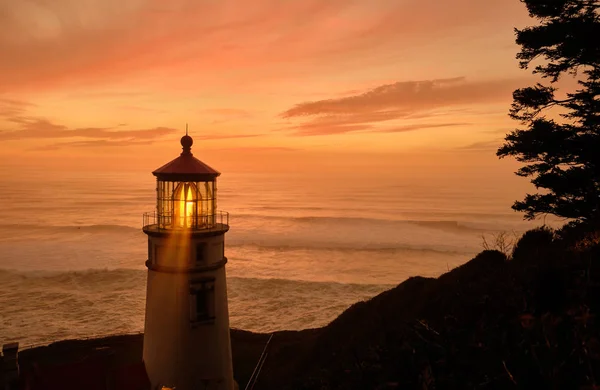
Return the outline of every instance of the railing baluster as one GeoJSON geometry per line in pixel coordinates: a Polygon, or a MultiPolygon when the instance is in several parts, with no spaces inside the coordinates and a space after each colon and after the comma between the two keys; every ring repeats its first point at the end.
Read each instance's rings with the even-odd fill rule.
{"type": "MultiPolygon", "coordinates": [[[[225,211],[216,211],[211,214],[206,214],[193,217],[190,227],[194,230],[218,230],[220,225],[229,226],[229,213],[225,211]]],[[[143,213],[143,229],[149,228],[152,226],[156,226],[152,229],[161,230],[167,230],[178,227],[171,226],[178,220],[175,216],[168,213],[164,214],[160,214],[155,211],[151,212],[143,213]]]]}

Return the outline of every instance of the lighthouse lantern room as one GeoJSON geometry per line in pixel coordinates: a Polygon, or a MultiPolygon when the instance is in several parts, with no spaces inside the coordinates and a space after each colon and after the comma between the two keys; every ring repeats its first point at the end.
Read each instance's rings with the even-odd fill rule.
{"type": "Polygon", "coordinates": [[[143,230],[148,236],[148,259],[146,263],[148,270],[143,358],[152,388],[173,387],[178,390],[213,389],[233,390],[234,386],[231,351],[225,266],[227,259],[224,255],[224,237],[229,228],[228,213],[217,211],[216,181],[220,173],[194,157],[191,151],[193,139],[187,134],[181,138],[182,152],[180,156],[154,171],[157,181],[157,204],[154,212],[144,214],[143,230]]]}

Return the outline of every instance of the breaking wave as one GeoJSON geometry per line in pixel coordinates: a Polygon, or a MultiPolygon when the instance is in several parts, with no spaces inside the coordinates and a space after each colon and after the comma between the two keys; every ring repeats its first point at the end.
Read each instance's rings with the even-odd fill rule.
{"type": "MultiPolygon", "coordinates": [[[[23,345],[49,342],[55,340],[103,334],[138,332],[143,330],[145,303],[146,271],[129,269],[96,269],[62,272],[43,271],[21,272],[0,268],[0,311],[2,318],[1,342],[18,341],[23,345]]],[[[391,287],[391,285],[349,284],[330,282],[313,282],[292,280],[228,277],[228,287],[230,322],[232,327],[261,332],[312,328],[325,325],[353,303],[367,299],[391,287]]]]}
{"type": "Polygon", "coordinates": [[[235,214],[230,217],[232,221],[240,219],[274,220],[295,222],[311,224],[348,225],[378,225],[391,228],[398,227],[404,227],[414,225],[435,229],[445,230],[488,231],[497,230],[497,224],[492,223],[474,222],[470,221],[442,220],[438,221],[432,220],[404,220],[380,218],[354,217],[307,216],[280,216],[253,214],[235,214]]]}
{"type": "Polygon", "coordinates": [[[12,231],[20,231],[43,230],[50,232],[70,232],[76,230],[81,230],[91,232],[116,232],[114,233],[130,231],[131,232],[136,231],[141,232],[141,227],[137,228],[129,226],[121,225],[102,224],[96,225],[49,225],[41,224],[37,225],[29,224],[1,224],[0,229],[12,231]]]}
{"type": "MultiPolygon", "coordinates": [[[[377,225],[383,228],[397,228],[408,227],[414,225],[426,228],[451,231],[458,231],[456,230],[479,232],[496,231],[498,227],[498,223],[487,223],[467,221],[457,221],[453,220],[445,221],[419,220],[401,220],[377,218],[345,217],[310,216],[278,216],[254,214],[234,214],[230,216],[230,222],[235,228],[235,222],[242,220],[293,222],[303,224],[353,226],[377,225]]],[[[141,231],[141,223],[139,227],[132,226],[111,224],[83,225],[16,224],[0,224],[0,229],[5,230],[36,230],[43,229],[49,231],[53,231],[62,232],[76,230],[81,230],[93,232],[108,232],[141,231]]]]}

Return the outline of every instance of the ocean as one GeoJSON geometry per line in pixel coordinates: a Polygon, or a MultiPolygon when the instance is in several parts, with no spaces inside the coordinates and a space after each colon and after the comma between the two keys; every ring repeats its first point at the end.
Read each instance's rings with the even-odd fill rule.
{"type": "MultiPolygon", "coordinates": [[[[518,234],[540,223],[525,221],[509,207],[524,192],[494,182],[463,184],[443,180],[432,182],[394,178],[394,174],[329,176],[291,174],[227,173],[218,180],[218,209],[230,212],[230,230],[226,235],[226,248],[230,321],[232,327],[261,332],[304,329],[326,325],[353,303],[372,297],[412,276],[437,276],[469,260],[482,249],[482,237],[502,231],[518,234]]],[[[142,213],[155,207],[155,182],[152,174],[139,172],[83,173],[46,174],[34,173],[19,176],[5,173],[0,180],[0,343],[19,341],[22,346],[46,343],[61,339],[143,331],[144,318],[147,246],[142,229],[142,213]]]]}

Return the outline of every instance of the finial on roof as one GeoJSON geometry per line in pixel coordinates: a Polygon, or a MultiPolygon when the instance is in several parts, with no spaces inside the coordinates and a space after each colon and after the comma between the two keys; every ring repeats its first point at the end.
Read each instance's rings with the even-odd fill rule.
{"type": "Polygon", "coordinates": [[[183,150],[182,154],[191,154],[191,146],[193,145],[193,141],[192,137],[188,135],[188,125],[186,122],[186,132],[185,136],[182,137],[180,141],[183,148],[183,150]]]}

